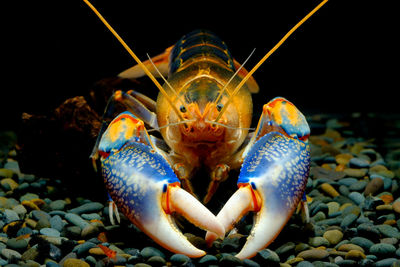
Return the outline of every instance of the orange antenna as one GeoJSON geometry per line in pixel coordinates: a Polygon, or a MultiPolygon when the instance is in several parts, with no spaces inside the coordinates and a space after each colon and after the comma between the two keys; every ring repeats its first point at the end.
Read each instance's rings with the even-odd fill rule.
{"type": "Polygon", "coordinates": [[[105,19],[93,5],[87,0],[83,0],[89,7],[98,17],[103,23],[110,31],[122,45],[137,63],[143,70],[146,74],[153,82],[164,96],[178,117],[181,121],[184,121],[184,119],[173,103],[171,99],[162,86],[151,73],[136,55],[119,35],[105,19]]]}
{"type": "Polygon", "coordinates": [[[326,3],[329,0],[324,0],[318,5],[301,20],[288,32],[284,35],[280,41],[265,55],[242,80],[235,89],[217,117],[215,121],[216,123],[222,116],[222,115],[226,110],[228,106],[232,101],[233,98],[242,87],[245,83],[262,64],[281,46],[295,30],[296,30],[326,3]]]}

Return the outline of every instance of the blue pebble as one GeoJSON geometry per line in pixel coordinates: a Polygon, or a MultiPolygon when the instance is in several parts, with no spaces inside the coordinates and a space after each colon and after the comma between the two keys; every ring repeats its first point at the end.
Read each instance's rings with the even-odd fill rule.
{"type": "Polygon", "coordinates": [[[90,225],[87,221],[83,219],[78,215],[74,213],[68,213],[65,215],[65,219],[71,223],[75,225],[81,227],[79,228],[83,229],[87,226],[90,225]]]}
{"type": "Polygon", "coordinates": [[[64,223],[59,215],[56,215],[50,218],[52,219],[49,220],[51,227],[51,228],[56,229],[56,230],[61,232],[63,228],[65,223],[64,223]]]}
{"type": "Polygon", "coordinates": [[[86,220],[101,220],[101,216],[97,213],[90,213],[88,214],[84,213],[86,214],[81,214],[81,217],[86,220]]]}
{"type": "Polygon", "coordinates": [[[361,168],[368,168],[370,165],[368,161],[364,159],[360,158],[351,158],[349,162],[350,167],[361,168]]]}
{"type": "Polygon", "coordinates": [[[29,234],[32,234],[32,229],[28,227],[23,227],[19,229],[17,233],[17,236],[21,236],[29,234]]]}
{"type": "Polygon", "coordinates": [[[365,200],[365,198],[361,193],[357,192],[352,192],[348,195],[348,199],[349,198],[353,201],[358,205],[361,205],[365,200]]]}
{"type": "Polygon", "coordinates": [[[6,209],[4,210],[5,220],[7,224],[11,222],[20,220],[19,216],[18,215],[15,211],[8,209],[6,209]]]}
{"type": "Polygon", "coordinates": [[[348,187],[352,185],[352,184],[357,182],[358,180],[355,178],[344,178],[342,179],[341,179],[337,182],[341,185],[344,185],[348,187]]]}
{"type": "Polygon", "coordinates": [[[389,190],[391,188],[392,184],[392,179],[388,178],[384,177],[386,178],[383,178],[384,186],[384,190],[389,190]]]}
{"type": "Polygon", "coordinates": [[[346,228],[353,224],[356,220],[358,217],[358,216],[352,213],[351,213],[347,215],[346,215],[341,222],[340,225],[342,228],[346,228]]]}
{"type": "Polygon", "coordinates": [[[39,230],[40,234],[52,237],[60,237],[60,232],[58,230],[51,228],[43,228],[39,230]]]}

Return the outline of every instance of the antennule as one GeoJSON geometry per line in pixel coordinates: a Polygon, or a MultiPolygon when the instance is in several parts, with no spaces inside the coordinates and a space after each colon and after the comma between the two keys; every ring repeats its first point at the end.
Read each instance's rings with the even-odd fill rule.
{"type": "Polygon", "coordinates": [[[184,121],[183,117],[181,115],[177,109],[173,104],[170,98],[162,86],[151,73],[136,55],[119,35],[105,19],[93,5],[87,0],[83,0],[89,7],[98,17],[116,38],[131,56],[143,70],[146,74],[153,82],[164,96],[167,100],[171,107],[179,118],[179,120],[184,121]]]}
{"type": "Polygon", "coordinates": [[[228,106],[232,101],[233,98],[242,87],[245,83],[262,64],[285,42],[292,33],[296,30],[326,3],[329,0],[324,0],[318,5],[301,20],[290,30],[286,33],[278,43],[264,56],[242,80],[238,85],[230,97],[217,117],[215,121],[216,123],[222,116],[222,115],[226,110],[228,106]]]}

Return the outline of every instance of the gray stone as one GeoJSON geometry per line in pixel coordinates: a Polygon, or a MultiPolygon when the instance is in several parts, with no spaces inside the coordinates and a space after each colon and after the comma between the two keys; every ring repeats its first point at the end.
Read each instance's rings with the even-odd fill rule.
{"type": "Polygon", "coordinates": [[[74,225],[78,226],[82,229],[83,229],[87,226],[90,225],[87,221],[83,219],[78,215],[74,213],[68,213],[65,215],[65,219],[74,225]]]}
{"type": "Polygon", "coordinates": [[[148,259],[153,256],[159,256],[165,259],[165,254],[158,249],[153,247],[146,247],[141,250],[141,254],[144,259],[148,259]]]}
{"type": "Polygon", "coordinates": [[[80,206],[69,210],[68,212],[71,213],[81,214],[84,213],[89,213],[101,211],[104,207],[104,206],[102,203],[98,202],[89,202],[91,203],[86,203],[80,206]]]}
{"type": "Polygon", "coordinates": [[[43,228],[39,230],[40,234],[53,237],[60,237],[60,232],[58,230],[51,228],[43,228]]]}

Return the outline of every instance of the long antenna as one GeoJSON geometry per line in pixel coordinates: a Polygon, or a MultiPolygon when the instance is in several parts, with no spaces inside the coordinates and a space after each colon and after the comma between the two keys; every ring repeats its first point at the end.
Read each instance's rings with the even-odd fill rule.
{"type": "Polygon", "coordinates": [[[255,47],[247,58],[236,71],[224,86],[221,90],[221,91],[216,100],[215,99],[215,103],[218,103],[221,98],[227,87],[230,83],[237,75],[244,66],[246,63],[250,58],[253,54],[255,52],[256,48],[255,47]]]}
{"type": "Polygon", "coordinates": [[[324,0],[318,5],[301,20],[287,33],[286,33],[280,41],[264,56],[242,80],[238,85],[226,103],[217,117],[215,121],[216,123],[222,116],[222,115],[226,110],[228,106],[232,101],[233,98],[242,87],[245,83],[262,64],[285,42],[292,33],[296,30],[326,3],[329,0],[324,0]]]}
{"type": "Polygon", "coordinates": [[[181,121],[184,121],[184,119],[179,112],[172,102],[170,98],[162,86],[151,73],[136,55],[119,35],[105,19],[93,5],[87,0],[83,0],[89,7],[98,17],[103,23],[110,31],[122,45],[137,63],[143,70],[146,74],[153,82],[164,96],[178,117],[181,121]]]}

